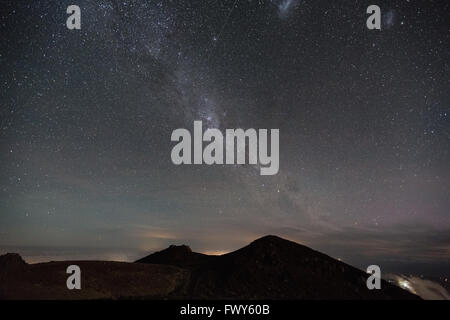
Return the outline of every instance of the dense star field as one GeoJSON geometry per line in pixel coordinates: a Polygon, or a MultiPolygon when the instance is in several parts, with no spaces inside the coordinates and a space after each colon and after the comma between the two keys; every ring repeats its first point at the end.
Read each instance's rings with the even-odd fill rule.
{"type": "Polygon", "coordinates": [[[448,276],[450,265],[450,4],[445,1],[324,1],[320,0],[140,1],[1,1],[0,20],[0,87],[0,252],[17,251],[29,262],[64,258],[130,260],[169,245],[187,243],[197,252],[216,253],[232,251],[262,235],[275,234],[291,239],[357,266],[380,265],[382,271],[448,276]],[[171,133],[178,128],[192,130],[194,120],[201,120],[205,128],[275,128],[280,130],[280,167],[277,175],[261,176],[257,165],[174,165],[171,160],[171,133]],[[368,30],[366,8],[373,3],[381,6],[382,30],[368,30]],[[81,30],[68,30],[66,7],[72,3],[81,7],[81,30]]]}

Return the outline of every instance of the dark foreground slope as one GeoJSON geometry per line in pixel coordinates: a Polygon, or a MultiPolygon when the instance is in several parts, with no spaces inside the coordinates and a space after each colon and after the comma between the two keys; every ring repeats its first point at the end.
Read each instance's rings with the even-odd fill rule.
{"type": "Polygon", "coordinates": [[[173,266],[102,261],[70,261],[26,264],[18,254],[7,254],[0,257],[0,299],[108,299],[131,298],[158,298],[166,296],[186,282],[187,271],[173,266]],[[67,290],[66,281],[69,276],[66,272],[67,267],[72,264],[80,266],[81,272],[81,290],[67,290]]]}
{"type": "Polygon", "coordinates": [[[242,249],[220,256],[209,256],[191,252],[187,246],[174,246],[141,259],[139,262],[168,264],[184,268],[190,271],[190,278],[181,289],[175,293],[180,297],[215,299],[219,298],[244,299],[418,299],[418,297],[383,280],[381,290],[368,290],[366,284],[367,274],[353,267],[299,244],[274,236],[266,236],[255,241],[242,249]]]}
{"type": "Polygon", "coordinates": [[[381,290],[368,290],[366,286],[367,274],[346,264],[299,244],[273,236],[267,236],[253,242],[242,249],[220,256],[211,256],[193,252],[186,246],[173,246],[132,263],[99,261],[70,261],[26,264],[18,254],[8,254],[0,257],[0,299],[116,299],[120,298],[133,299],[419,299],[414,295],[384,281],[381,290]],[[67,275],[66,270],[71,263],[81,267],[81,290],[68,290],[66,286],[67,275]]]}

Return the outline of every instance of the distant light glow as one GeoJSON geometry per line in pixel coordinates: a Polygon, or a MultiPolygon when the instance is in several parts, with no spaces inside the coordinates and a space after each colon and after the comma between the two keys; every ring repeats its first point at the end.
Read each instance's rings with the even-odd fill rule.
{"type": "Polygon", "coordinates": [[[413,287],[411,282],[406,279],[400,278],[396,281],[398,281],[398,284],[402,289],[407,290],[412,293],[417,294],[416,290],[413,287]]]}
{"type": "Polygon", "coordinates": [[[400,287],[405,288],[403,289],[411,290],[412,288],[410,284],[407,280],[399,280],[399,283],[398,283],[400,287]]]}

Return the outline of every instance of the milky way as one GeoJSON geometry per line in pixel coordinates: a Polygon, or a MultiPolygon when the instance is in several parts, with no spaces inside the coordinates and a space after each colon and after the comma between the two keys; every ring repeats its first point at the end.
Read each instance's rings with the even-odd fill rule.
{"type": "Polygon", "coordinates": [[[1,62],[0,251],[19,251],[30,261],[62,257],[129,259],[173,243],[187,243],[196,251],[223,252],[235,249],[264,234],[278,234],[359,266],[378,264],[394,272],[427,271],[441,275],[443,269],[449,271],[450,243],[450,134],[449,5],[445,2],[378,2],[383,14],[382,30],[366,29],[366,7],[372,3],[349,1],[167,1],[1,1],[1,62]],[[258,165],[174,166],[170,160],[171,132],[177,128],[191,128],[195,119],[210,128],[280,128],[280,170],[276,176],[260,176],[258,165]],[[82,11],[82,30],[66,29],[67,5],[77,3],[82,11]]]}

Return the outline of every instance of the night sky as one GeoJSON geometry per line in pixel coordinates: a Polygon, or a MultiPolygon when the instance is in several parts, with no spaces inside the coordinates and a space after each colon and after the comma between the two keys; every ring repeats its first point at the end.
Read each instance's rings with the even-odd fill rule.
{"type": "Polygon", "coordinates": [[[450,267],[450,4],[446,1],[324,1],[320,0],[140,1],[0,1],[0,85],[0,252],[20,252],[28,262],[70,258],[125,260],[129,261],[172,244],[188,244],[195,252],[220,253],[236,249],[261,236],[272,233],[303,244],[357,266],[380,265],[381,270],[441,274],[450,267]],[[277,175],[263,177],[253,165],[173,165],[170,154],[175,143],[170,141],[172,131],[180,127],[192,130],[194,120],[202,120],[205,128],[276,128],[280,130],[280,169],[277,175]],[[368,30],[366,8],[373,3],[382,7],[382,30],[368,30]],[[81,7],[81,30],[66,29],[66,7],[72,3],[81,7]]]}

